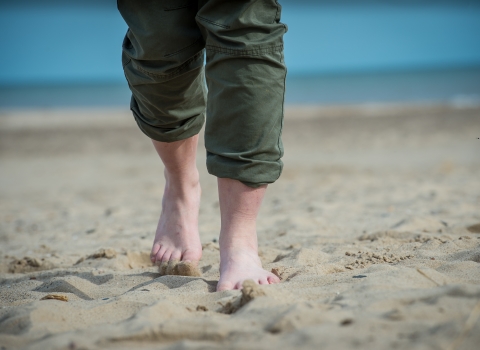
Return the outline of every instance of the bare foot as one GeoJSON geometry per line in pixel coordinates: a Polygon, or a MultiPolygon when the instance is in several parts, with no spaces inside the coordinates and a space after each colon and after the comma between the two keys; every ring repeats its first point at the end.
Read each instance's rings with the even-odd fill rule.
{"type": "Polygon", "coordinates": [[[178,261],[188,261],[196,265],[200,259],[202,254],[202,248],[199,236],[198,227],[198,217],[201,191],[198,176],[198,171],[189,181],[179,180],[165,172],[166,184],[162,204],[162,210],[157,229],[151,253],[151,261],[156,264],[178,261]]]}
{"type": "Polygon", "coordinates": [[[220,279],[217,285],[217,291],[237,289],[241,289],[244,280],[251,280],[259,284],[271,284],[280,282],[278,277],[262,268],[261,262],[258,256],[258,249],[256,229],[256,220],[267,186],[265,185],[254,188],[249,187],[239,181],[227,178],[218,178],[219,197],[221,217],[220,244],[220,279]]]}
{"type": "Polygon", "coordinates": [[[237,249],[234,247],[230,247],[227,249],[221,250],[220,279],[217,285],[217,291],[237,289],[242,289],[242,285],[245,280],[252,280],[261,285],[279,283],[280,281],[278,277],[262,268],[262,264],[255,249],[237,249]]]}

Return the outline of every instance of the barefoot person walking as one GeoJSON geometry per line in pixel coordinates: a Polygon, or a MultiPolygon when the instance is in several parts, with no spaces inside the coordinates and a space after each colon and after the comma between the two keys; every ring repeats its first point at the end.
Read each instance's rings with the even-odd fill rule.
{"type": "Polygon", "coordinates": [[[276,0],[117,0],[119,11],[129,27],[123,43],[122,62],[125,75],[132,93],[131,110],[140,129],[150,138],[165,167],[166,182],[161,213],[151,253],[152,262],[159,264],[177,261],[189,261],[196,265],[201,258],[202,250],[198,230],[198,217],[201,192],[195,158],[197,150],[198,134],[206,119],[205,132],[206,158],[208,172],[217,177],[221,217],[220,248],[220,277],[217,290],[240,289],[244,280],[251,279],[260,284],[279,283],[279,278],[263,269],[258,255],[256,225],[257,216],[268,184],[277,180],[281,174],[283,149],[281,138],[286,70],[283,55],[283,37],[287,27],[280,22],[281,7],[276,0]]]}

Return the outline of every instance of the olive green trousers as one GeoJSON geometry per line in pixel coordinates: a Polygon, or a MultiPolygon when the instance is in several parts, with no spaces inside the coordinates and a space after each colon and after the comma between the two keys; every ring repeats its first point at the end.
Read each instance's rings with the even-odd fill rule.
{"type": "Polygon", "coordinates": [[[216,177],[236,179],[251,187],[255,187],[274,182],[281,175],[283,148],[281,139],[286,70],[283,53],[283,36],[288,28],[280,22],[281,7],[276,0],[117,0],[118,8],[129,28],[123,43],[122,63],[125,75],[132,93],[131,108],[140,129],[152,139],[162,142],[173,142],[191,137],[199,133],[205,121],[205,144],[207,152],[207,170],[216,177]]]}

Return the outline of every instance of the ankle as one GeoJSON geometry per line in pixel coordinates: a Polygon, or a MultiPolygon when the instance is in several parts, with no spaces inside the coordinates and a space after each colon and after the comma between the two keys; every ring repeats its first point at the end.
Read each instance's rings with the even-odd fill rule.
{"type": "Polygon", "coordinates": [[[199,177],[199,173],[196,167],[187,171],[175,172],[169,172],[166,168],[164,172],[166,183],[166,188],[173,190],[178,190],[181,192],[188,191],[193,189],[199,187],[200,181],[199,177]]]}
{"type": "Polygon", "coordinates": [[[229,255],[234,254],[238,252],[248,252],[258,254],[258,246],[257,242],[256,235],[254,237],[248,236],[244,236],[240,235],[235,237],[226,236],[221,234],[219,239],[220,253],[228,254],[229,255]]]}
{"type": "Polygon", "coordinates": [[[261,266],[262,264],[258,254],[258,249],[256,245],[252,244],[246,244],[243,242],[241,242],[237,245],[232,245],[228,244],[220,245],[220,272],[222,273],[223,269],[227,268],[233,264],[242,264],[246,262],[261,266]]]}

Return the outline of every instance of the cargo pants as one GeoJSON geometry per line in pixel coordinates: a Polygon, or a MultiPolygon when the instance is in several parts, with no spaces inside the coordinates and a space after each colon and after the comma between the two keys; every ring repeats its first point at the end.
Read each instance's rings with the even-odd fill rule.
{"type": "Polygon", "coordinates": [[[280,176],[283,165],[282,161],[283,147],[281,139],[286,71],[283,52],[283,36],[288,28],[280,22],[281,7],[276,0],[117,0],[118,9],[129,27],[122,46],[122,63],[125,75],[132,93],[131,109],[139,127],[149,138],[162,142],[172,142],[189,138],[199,133],[206,119],[205,132],[205,145],[207,152],[207,170],[216,177],[236,179],[251,187],[272,183],[280,176]]]}

